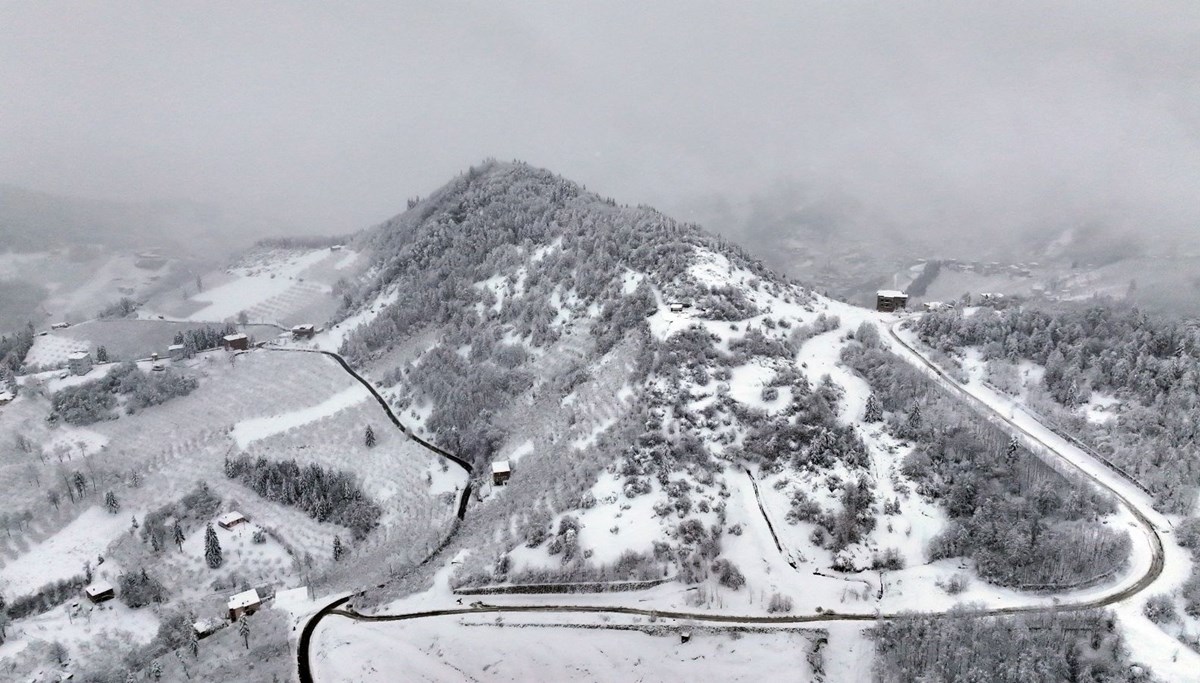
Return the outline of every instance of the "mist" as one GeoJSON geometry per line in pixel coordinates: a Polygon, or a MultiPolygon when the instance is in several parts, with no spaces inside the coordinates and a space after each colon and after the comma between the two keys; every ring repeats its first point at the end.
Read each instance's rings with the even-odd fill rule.
{"type": "Polygon", "coordinates": [[[269,214],[309,234],[361,229],[403,209],[405,198],[427,193],[483,157],[518,158],[553,170],[626,203],[648,203],[731,234],[745,233],[762,202],[823,206],[830,230],[891,229],[926,243],[1023,239],[1068,228],[1094,229],[1160,244],[1200,240],[1200,5],[1184,1],[1148,3],[1010,3],[989,7],[955,3],[597,3],[585,6],[520,3],[299,5],[295,3],[9,3],[0,7],[0,182],[38,190],[112,200],[187,199],[269,214]]]}

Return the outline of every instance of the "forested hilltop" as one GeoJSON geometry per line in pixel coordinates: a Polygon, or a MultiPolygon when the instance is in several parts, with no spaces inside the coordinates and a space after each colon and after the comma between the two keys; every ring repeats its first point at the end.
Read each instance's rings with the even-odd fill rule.
{"type": "Polygon", "coordinates": [[[754,313],[737,289],[706,286],[684,277],[695,247],[714,249],[757,275],[766,276],[766,269],[734,245],[647,207],[622,207],[552,173],[520,163],[490,162],[473,168],[425,200],[412,202],[411,209],[375,229],[366,242],[375,252],[374,276],[344,294],[343,315],[362,309],[389,287],[400,294],[380,315],[351,334],[341,350],[358,363],[427,328],[443,331],[442,353],[433,355],[421,375],[411,380],[426,386],[437,405],[430,425],[445,447],[485,462],[496,447],[498,426],[485,423],[511,396],[530,388],[532,380],[521,368],[529,359],[530,348],[548,348],[570,331],[573,314],[597,313],[589,331],[599,353],[606,352],[655,309],[651,283],[680,299],[697,300],[734,319],[754,313]],[[468,357],[454,359],[447,352],[469,347],[468,357]],[[635,290],[632,297],[622,296],[627,288],[635,290]]]}

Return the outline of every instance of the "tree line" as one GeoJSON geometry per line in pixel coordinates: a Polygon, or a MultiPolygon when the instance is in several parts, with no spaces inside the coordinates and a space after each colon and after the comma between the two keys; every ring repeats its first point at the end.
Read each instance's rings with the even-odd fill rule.
{"type": "Polygon", "coordinates": [[[377,526],[383,510],[367,497],[352,474],[325,468],[315,464],[301,466],[294,460],[270,461],[263,457],[253,458],[243,455],[225,459],[224,470],[226,476],[241,482],[268,500],[300,509],[317,521],[338,524],[350,528],[356,539],[363,539],[377,526]]]}

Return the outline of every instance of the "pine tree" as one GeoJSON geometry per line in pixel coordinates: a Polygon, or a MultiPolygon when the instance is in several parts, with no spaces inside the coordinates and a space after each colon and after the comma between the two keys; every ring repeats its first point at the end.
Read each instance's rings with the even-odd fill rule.
{"type": "Polygon", "coordinates": [[[913,408],[908,417],[907,426],[909,434],[915,436],[920,430],[923,424],[923,419],[920,406],[919,404],[914,404],[913,408]]]}
{"type": "Polygon", "coordinates": [[[882,410],[878,400],[874,394],[870,394],[866,402],[864,420],[869,423],[881,422],[882,418],[882,410]]]}
{"type": "Polygon", "coordinates": [[[114,492],[108,491],[105,495],[105,506],[108,512],[115,515],[120,509],[120,504],[114,492]]]}
{"type": "Polygon", "coordinates": [[[222,549],[215,531],[211,523],[207,525],[205,536],[205,559],[209,567],[214,569],[220,567],[223,563],[222,549]]]}
{"type": "Polygon", "coordinates": [[[107,363],[109,359],[109,355],[105,346],[99,346],[96,351],[96,359],[98,363],[107,363]]]}
{"type": "Polygon", "coordinates": [[[249,650],[249,645],[248,643],[251,631],[249,623],[249,615],[243,615],[239,624],[239,634],[243,637],[245,648],[249,650]]]}
{"type": "Polygon", "coordinates": [[[1017,454],[1019,447],[1019,443],[1015,435],[1011,437],[1005,452],[1006,461],[1011,464],[1016,461],[1017,454]]]}
{"type": "Polygon", "coordinates": [[[335,536],[333,543],[333,559],[336,561],[340,561],[345,553],[344,547],[339,536],[335,536]]]}
{"type": "Polygon", "coordinates": [[[173,540],[176,544],[182,553],[182,542],[186,539],[179,521],[176,519],[173,524],[173,540]]]}
{"type": "Polygon", "coordinates": [[[136,518],[136,515],[131,515],[131,521],[130,536],[134,535],[139,527],[139,524],[136,518]]]}
{"type": "Polygon", "coordinates": [[[161,679],[163,672],[162,665],[156,660],[151,663],[149,671],[150,676],[153,680],[157,681],[161,679]]]}
{"type": "Polygon", "coordinates": [[[366,427],[364,441],[367,448],[372,448],[376,445],[377,439],[372,427],[369,425],[366,427]]]}
{"type": "MultiPolygon", "coordinates": [[[[195,628],[188,628],[187,633],[188,641],[187,645],[189,650],[194,658],[198,658],[200,648],[199,643],[199,639],[197,634],[195,628]]],[[[194,623],[196,619],[190,619],[188,623],[194,623]]]]}
{"type": "Polygon", "coordinates": [[[76,471],[72,477],[72,484],[79,497],[82,498],[86,490],[86,479],[82,472],[76,471]]]}

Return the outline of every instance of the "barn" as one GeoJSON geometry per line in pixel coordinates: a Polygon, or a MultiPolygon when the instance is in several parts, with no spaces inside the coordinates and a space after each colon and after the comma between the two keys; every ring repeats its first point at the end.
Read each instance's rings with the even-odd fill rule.
{"type": "Polygon", "coordinates": [[[505,485],[511,476],[512,470],[511,464],[508,460],[499,461],[493,462],[491,467],[493,479],[493,485],[500,486],[505,485]]]}
{"type": "Polygon", "coordinates": [[[240,616],[252,614],[261,607],[262,601],[256,589],[251,589],[234,595],[230,597],[227,604],[228,610],[228,614],[230,621],[236,621],[240,616]]]}
{"type": "Polygon", "coordinates": [[[76,352],[68,355],[68,366],[69,370],[72,375],[86,375],[92,369],[92,360],[90,354],[86,352],[76,352]]]}
{"type": "Polygon", "coordinates": [[[217,521],[219,526],[228,530],[240,524],[247,523],[248,521],[246,517],[239,512],[235,511],[230,511],[218,517],[217,521]]]}
{"type": "Polygon", "coordinates": [[[112,585],[102,580],[98,580],[85,587],[84,591],[89,600],[94,603],[99,603],[115,598],[115,592],[112,585]]]}
{"type": "Polygon", "coordinates": [[[247,334],[234,334],[223,336],[223,344],[226,350],[232,351],[241,350],[248,350],[249,346],[249,339],[247,334]]]}
{"type": "Polygon", "coordinates": [[[876,305],[877,310],[881,312],[892,312],[907,308],[908,297],[905,293],[895,290],[880,290],[877,292],[876,305]]]}

